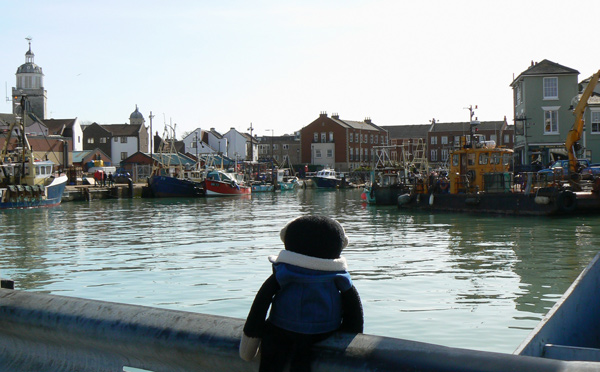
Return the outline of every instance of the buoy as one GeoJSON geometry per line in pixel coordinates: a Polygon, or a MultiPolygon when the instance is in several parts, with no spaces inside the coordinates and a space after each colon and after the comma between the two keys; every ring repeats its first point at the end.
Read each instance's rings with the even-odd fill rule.
{"type": "Polygon", "coordinates": [[[361,199],[364,200],[366,200],[367,199],[366,192],[363,192],[361,195],[361,199]]]}

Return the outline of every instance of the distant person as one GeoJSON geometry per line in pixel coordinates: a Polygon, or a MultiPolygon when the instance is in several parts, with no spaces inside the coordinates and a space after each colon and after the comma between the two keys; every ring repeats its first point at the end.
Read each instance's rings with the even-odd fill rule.
{"type": "Polygon", "coordinates": [[[104,172],[102,172],[102,186],[105,187],[106,185],[107,178],[107,174],[104,172]]]}
{"type": "Polygon", "coordinates": [[[108,181],[109,187],[112,187],[113,185],[113,177],[112,172],[109,172],[108,177],[108,181]]]}

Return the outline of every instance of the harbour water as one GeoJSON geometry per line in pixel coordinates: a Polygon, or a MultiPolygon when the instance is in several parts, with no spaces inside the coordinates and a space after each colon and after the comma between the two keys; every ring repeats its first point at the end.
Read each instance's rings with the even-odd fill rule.
{"type": "Polygon", "coordinates": [[[64,203],[58,208],[2,211],[0,221],[5,230],[0,236],[0,276],[14,280],[16,289],[243,318],[247,315],[256,291],[272,271],[266,256],[277,254],[283,247],[278,232],[289,220],[303,214],[325,214],[340,220],[351,242],[344,252],[355,284],[362,298],[365,315],[365,333],[487,351],[512,352],[600,249],[600,217],[586,216],[571,218],[527,218],[403,212],[392,206],[386,207],[365,205],[360,196],[361,190],[309,190],[291,192],[256,194],[246,198],[166,199],[127,199],[64,203]]]}

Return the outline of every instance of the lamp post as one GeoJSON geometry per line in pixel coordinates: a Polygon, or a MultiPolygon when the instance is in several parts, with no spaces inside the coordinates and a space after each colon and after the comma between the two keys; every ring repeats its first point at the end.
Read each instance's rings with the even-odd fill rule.
{"type": "Polygon", "coordinates": [[[273,148],[273,144],[274,130],[272,129],[268,129],[265,131],[271,131],[271,146],[270,144],[271,150],[271,178],[273,182],[274,185],[275,183],[274,164],[273,148]]]}

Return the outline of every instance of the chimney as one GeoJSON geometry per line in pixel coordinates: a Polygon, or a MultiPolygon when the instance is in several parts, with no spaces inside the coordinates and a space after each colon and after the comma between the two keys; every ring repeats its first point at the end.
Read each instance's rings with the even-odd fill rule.
{"type": "Polygon", "coordinates": [[[364,122],[368,124],[372,124],[371,119],[370,117],[366,117],[364,120],[364,122]]]}
{"type": "Polygon", "coordinates": [[[320,114],[320,117],[327,117],[327,113],[326,111],[322,111],[320,114]]]}
{"type": "Polygon", "coordinates": [[[331,117],[334,119],[338,119],[339,121],[339,114],[337,113],[333,113],[331,117]]]}

